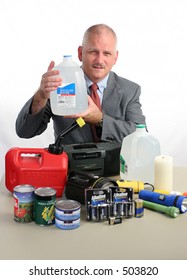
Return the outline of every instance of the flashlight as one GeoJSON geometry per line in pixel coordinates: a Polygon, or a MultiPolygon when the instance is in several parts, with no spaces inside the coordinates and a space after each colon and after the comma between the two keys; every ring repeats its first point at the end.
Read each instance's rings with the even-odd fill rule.
{"type": "Polygon", "coordinates": [[[161,212],[166,214],[174,218],[178,216],[180,212],[178,207],[172,206],[166,206],[155,203],[149,201],[145,201],[144,199],[143,204],[145,208],[147,208],[161,212]]]}
{"type": "Polygon", "coordinates": [[[158,190],[160,189],[156,190],[153,191],[161,194],[166,194],[169,195],[167,194],[178,195],[185,195],[181,192],[177,191],[170,191],[162,189],[158,190]]]}
{"type": "Polygon", "coordinates": [[[146,183],[144,183],[140,181],[132,181],[120,179],[121,180],[117,180],[116,182],[119,187],[119,190],[122,191],[123,191],[124,188],[128,188],[129,187],[133,188],[133,192],[135,193],[139,193],[140,190],[144,190],[144,189],[153,191],[154,189],[153,185],[146,183]]]}
{"type": "Polygon", "coordinates": [[[157,203],[166,206],[174,206],[178,208],[179,208],[180,212],[183,213],[187,211],[187,197],[180,195],[176,195],[172,194],[168,195],[163,194],[149,191],[145,190],[141,190],[139,193],[139,198],[141,198],[141,199],[155,203],[157,203]]]}

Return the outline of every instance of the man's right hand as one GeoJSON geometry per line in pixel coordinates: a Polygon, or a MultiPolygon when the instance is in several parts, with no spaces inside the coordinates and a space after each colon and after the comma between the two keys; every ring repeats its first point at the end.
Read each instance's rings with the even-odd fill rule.
{"type": "Polygon", "coordinates": [[[33,98],[32,106],[31,110],[32,114],[35,114],[39,112],[46,104],[50,96],[50,92],[51,92],[57,89],[57,87],[61,85],[62,83],[62,78],[58,77],[59,73],[59,70],[51,70],[53,69],[55,65],[54,61],[51,61],[48,67],[47,72],[42,75],[42,77],[39,89],[37,91],[34,95],[33,98]]]}

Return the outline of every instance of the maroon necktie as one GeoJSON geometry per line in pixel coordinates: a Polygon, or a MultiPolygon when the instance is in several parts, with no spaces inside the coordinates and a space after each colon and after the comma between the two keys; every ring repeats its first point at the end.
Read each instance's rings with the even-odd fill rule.
{"type": "MultiPolygon", "coordinates": [[[[99,96],[97,92],[98,86],[96,83],[93,83],[90,87],[91,91],[91,95],[90,95],[92,99],[99,109],[101,110],[101,107],[100,100],[99,96]]],[[[101,139],[97,136],[96,129],[95,125],[91,125],[93,137],[95,141],[96,142],[100,142],[101,139]]]]}
{"type": "Polygon", "coordinates": [[[94,84],[92,84],[90,88],[91,88],[91,97],[94,102],[101,111],[100,99],[99,96],[97,92],[98,86],[95,82],[94,84]]]}

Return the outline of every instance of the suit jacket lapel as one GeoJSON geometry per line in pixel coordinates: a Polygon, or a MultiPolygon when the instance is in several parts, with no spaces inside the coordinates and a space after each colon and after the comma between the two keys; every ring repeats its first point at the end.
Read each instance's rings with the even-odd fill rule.
{"type": "Polygon", "coordinates": [[[107,89],[104,90],[102,105],[102,109],[104,113],[111,115],[113,115],[113,112],[116,113],[116,110],[119,109],[119,104],[121,100],[121,97],[119,89],[119,84],[117,83],[113,72],[110,72],[110,74],[107,83],[107,89]]]}

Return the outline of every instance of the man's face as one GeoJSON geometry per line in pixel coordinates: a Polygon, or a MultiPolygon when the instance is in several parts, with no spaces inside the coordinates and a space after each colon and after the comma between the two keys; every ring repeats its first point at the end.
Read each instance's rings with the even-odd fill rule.
{"type": "Polygon", "coordinates": [[[89,79],[93,82],[98,82],[106,77],[106,76],[110,71],[117,60],[118,54],[116,50],[116,43],[114,38],[111,33],[107,32],[102,32],[102,34],[91,34],[85,45],[78,48],[78,55],[79,59],[82,63],[82,67],[84,72],[89,79]]]}

